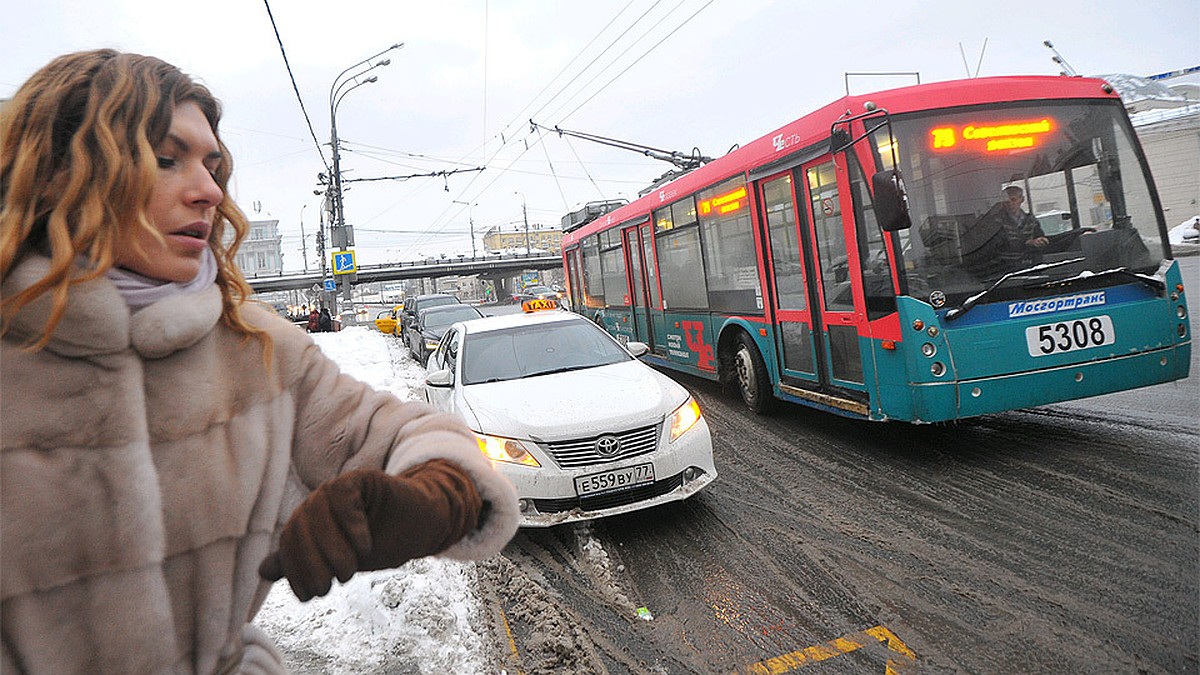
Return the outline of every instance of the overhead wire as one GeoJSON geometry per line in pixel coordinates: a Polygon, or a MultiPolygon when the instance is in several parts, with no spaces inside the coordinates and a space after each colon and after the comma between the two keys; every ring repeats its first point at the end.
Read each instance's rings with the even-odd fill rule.
{"type": "MultiPolygon", "coordinates": [[[[577,96],[592,82],[613,66],[623,56],[664,20],[677,10],[686,0],[680,0],[679,4],[665,14],[653,25],[630,43],[625,46],[577,90],[567,97],[567,101],[577,96]]],[[[645,19],[661,4],[662,0],[654,0],[656,1],[619,35],[615,38],[582,70],[568,84],[572,84],[586,73],[590,67],[603,57],[609,55],[620,41],[645,19]]],[[[533,113],[532,117],[540,117],[552,101],[549,101],[533,113]]],[[[561,108],[567,103],[561,103],[556,110],[561,108]]],[[[565,91],[565,87],[560,92],[565,91]]]]}
{"type": "Polygon", "coordinates": [[[570,206],[567,202],[565,194],[563,191],[561,182],[554,167],[552,160],[551,160],[545,143],[539,143],[542,147],[548,165],[554,180],[555,185],[563,202],[564,210],[569,210],[570,206]]]}
{"type": "MultiPolygon", "coordinates": [[[[709,0],[682,23],[677,26],[658,41],[601,87],[595,90],[593,94],[561,118],[562,122],[568,119],[627,72],[631,68],[642,60],[691,21],[715,1],[709,0]]],[[[681,0],[680,4],[676,6],[676,10],[685,1],[681,0]]]]}
{"type": "Polygon", "coordinates": [[[586,165],[573,146],[570,142],[569,138],[564,136],[562,139],[575,156],[588,179],[596,189],[602,199],[606,199],[608,198],[588,170],[586,165]]]}
{"type": "Polygon", "coordinates": [[[298,86],[283,44],[282,39],[268,0],[264,0],[264,4],[275,35],[294,91],[312,139],[323,164],[327,171],[331,171],[330,163],[325,159],[320,141],[318,141],[302,97],[299,91],[298,86]]]}
{"type": "MultiPolygon", "coordinates": [[[[560,103],[565,92],[596,64],[655,9],[663,0],[656,0],[653,4],[615,37],[574,76],[560,87],[537,109],[539,113],[557,101],[561,104],[554,110],[560,110],[580,93],[568,95],[565,103],[560,103]]],[[[475,193],[475,198],[468,198],[460,201],[474,202],[508,172],[525,173],[511,167],[532,148],[525,142],[516,156],[488,176],[478,175],[471,177],[468,182],[458,193],[457,197],[464,197],[482,178],[487,181],[475,193]]],[[[573,108],[567,117],[573,115],[605,89],[613,84],[618,78],[643,59],[711,4],[713,0],[709,1],[650,47],[585,100],[573,108]]],[[[580,51],[570,62],[521,109],[521,113],[537,104],[537,99],[543,94],[605,33],[635,1],[630,0],[580,51]]],[[[519,114],[491,137],[493,141],[498,136],[501,140],[501,145],[488,156],[485,143],[485,157],[483,165],[490,169],[495,168],[495,163],[499,155],[519,140],[515,134],[510,135],[510,128],[525,115],[519,114]]],[[[587,83],[593,82],[613,67],[619,59],[627,53],[680,8],[685,3],[681,1],[656,22],[648,31],[644,32],[611,61],[604,65],[587,83]]],[[[427,239],[441,233],[450,223],[446,222],[440,226],[434,225],[429,228],[427,239]]],[[[572,149],[589,179],[603,197],[603,193],[572,146],[572,149]]],[[[453,209],[453,206],[447,206],[434,220],[435,224],[453,209]]],[[[399,205],[399,201],[367,221],[372,221],[399,205]]],[[[545,138],[539,137],[534,144],[543,143],[545,138]]],[[[559,183],[560,196],[566,201],[565,196],[559,183]]],[[[553,176],[558,180],[558,176],[551,165],[553,176]]],[[[458,213],[465,207],[460,205],[458,213]]],[[[419,246],[422,241],[413,244],[419,246]]],[[[544,152],[549,153],[543,145],[544,152]]]]}

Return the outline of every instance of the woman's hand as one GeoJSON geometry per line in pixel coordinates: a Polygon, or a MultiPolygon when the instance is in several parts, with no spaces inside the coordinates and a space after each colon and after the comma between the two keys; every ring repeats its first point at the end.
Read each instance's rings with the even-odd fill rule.
{"type": "Polygon", "coordinates": [[[430,460],[395,477],[380,470],[359,470],[342,474],[319,486],[295,511],[283,528],[278,548],[261,563],[258,574],[267,581],[275,581],[286,576],[297,598],[303,602],[329,592],[333,577],[344,583],[356,572],[398,567],[409,560],[437,553],[452,545],[477,526],[482,504],[473,482],[460,468],[444,460],[430,460]]]}

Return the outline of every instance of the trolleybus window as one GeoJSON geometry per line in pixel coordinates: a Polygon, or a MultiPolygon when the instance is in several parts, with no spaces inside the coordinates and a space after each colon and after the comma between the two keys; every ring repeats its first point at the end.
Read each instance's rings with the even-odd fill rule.
{"type": "Polygon", "coordinates": [[[763,200],[770,237],[772,258],[776,283],[779,309],[803,311],[807,308],[807,294],[802,273],[801,256],[795,210],[793,204],[792,177],[788,175],[763,183],[763,200]]]}
{"type": "Polygon", "coordinates": [[[650,298],[650,307],[656,309],[660,308],[657,269],[654,255],[652,239],[649,227],[645,225],[642,226],[643,236],[643,242],[642,243],[644,255],[643,260],[645,265],[647,280],[647,287],[650,298]]]}
{"type": "MultiPolygon", "coordinates": [[[[1065,277],[1122,267],[1152,273],[1162,259],[1163,246],[1149,189],[1130,138],[1132,132],[1119,107],[1110,104],[1052,103],[927,112],[895,116],[893,124],[914,227],[903,239],[903,273],[909,293],[922,298],[941,293],[953,305],[990,287],[1001,275],[1037,265],[1083,258],[1083,262],[1059,266],[1039,274],[1065,277]],[[1009,187],[1020,187],[1021,209],[1034,219],[1050,244],[1007,252],[1025,241],[1006,237],[993,218],[1009,187]],[[1002,259],[1020,259],[1017,269],[1001,268],[996,262],[1002,259]]],[[[885,133],[875,137],[877,148],[889,142],[885,133]]],[[[880,153],[880,159],[890,157],[890,150],[880,153]]]]}
{"type": "Polygon", "coordinates": [[[894,311],[896,307],[895,294],[888,253],[884,243],[884,235],[877,223],[870,193],[864,171],[856,154],[847,153],[851,192],[854,206],[865,299],[869,318],[876,319],[894,311]]]}
{"type": "Polygon", "coordinates": [[[600,247],[599,243],[600,239],[599,235],[584,238],[581,245],[582,261],[584,306],[595,309],[604,307],[604,294],[599,251],[600,247]]]}
{"type": "Polygon", "coordinates": [[[761,313],[763,306],[757,257],[751,223],[748,191],[743,177],[740,176],[698,193],[696,205],[701,227],[708,286],[708,306],[715,311],[761,313]]]}
{"type": "Polygon", "coordinates": [[[832,311],[854,311],[846,244],[834,165],[831,161],[808,169],[807,178],[811,195],[813,216],[816,229],[819,263],[821,268],[822,286],[826,309],[832,311]]]}
{"type": "Polygon", "coordinates": [[[671,206],[654,212],[656,229],[662,231],[657,236],[656,245],[663,288],[663,308],[705,308],[708,302],[707,290],[700,246],[699,229],[696,223],[693,199],[689,197],[671,206]],[[690,217],[690,222],[680,220],[690,217]]]}
{"type": "Polygon", "coordinates": [[[600,264],[603,281],[605,306],[614,307],[625,306],[629,304],[627,300],[628,296],[625,259],[618,230],[611,230],[604,233],[604,237],[610,241],[601,240],[603,248],[600,254],[600,264]],[[609,236],[614,234],[619,236],[613,237],[609,236]]]}

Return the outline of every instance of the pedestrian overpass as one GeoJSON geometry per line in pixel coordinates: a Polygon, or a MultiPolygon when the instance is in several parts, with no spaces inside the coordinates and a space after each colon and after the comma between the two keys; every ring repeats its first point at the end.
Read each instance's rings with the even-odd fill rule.
{"type": "MultiPolygon", "coordinates": [[[[351,284],[369,283],[413,279],[479,275],[494,279],[515,275],[527,270],[545,270],[561,268],[563,264],[561,256],[557,253],[531,253],[527,254],[490,254],[474,257],[450,257],[358,267],[351,284]]],[[[249,276],[245,277],[255,293],[295,290],[322,290],[324,279],[340,279],[341,275],[335,276],[328,272],[323,278],[321,271],[249,276]]]]}

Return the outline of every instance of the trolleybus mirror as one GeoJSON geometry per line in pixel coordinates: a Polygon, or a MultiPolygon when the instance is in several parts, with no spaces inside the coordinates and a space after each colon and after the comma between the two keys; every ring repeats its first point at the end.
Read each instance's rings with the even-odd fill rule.
{"type": "Polygon", "coordinates": [[[831,131],[830,148],[830,152],[835,153],[843,151],[853,143],[851,135],[846,129],[840,128],[836,128],[831,131]]]}
{"type": "Polygon", "coordinates": [[[911,228],[911,222],[907,199],[902,178],[898,170],[893,169],[876,172],[871,180],[874,191],[874,207],[878,223],[883,231],[897,231],[911,228]]]}

